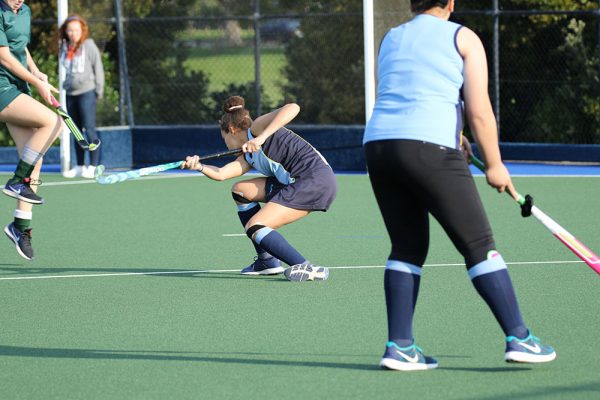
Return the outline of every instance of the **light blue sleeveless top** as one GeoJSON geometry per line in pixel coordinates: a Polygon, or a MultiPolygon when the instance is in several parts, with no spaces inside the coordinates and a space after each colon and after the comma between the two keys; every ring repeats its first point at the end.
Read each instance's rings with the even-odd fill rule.
{"type": "Polygon", "coordinates": [[[402,139],[425,141],[457,149],[463,125],[463,111],[460,93],[463,83],[463,60],[456,46],[456,34],[462,26],[427,14],[420,14],[408,22],[390,30],[382,41],[378,58],[378,78],[377,97],[372,116],[366,127],[363,143],[371,141],[402,139]]]}

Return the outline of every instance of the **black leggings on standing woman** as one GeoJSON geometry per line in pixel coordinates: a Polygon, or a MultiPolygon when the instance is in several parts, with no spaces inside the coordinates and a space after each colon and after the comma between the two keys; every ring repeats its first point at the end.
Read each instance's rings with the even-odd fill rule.
{"type": "Polygon", "coordinates": [[[488,252],[496,249],[490,226],[467,163],[463,154],[458,150],[426,142],[413,140],[384,140],[366,143],[365,148],[369,177],[393,247],[389,259],[407,262],[421,267],[425,261],[429,246],[429,212],[433,215],[443,228],[464,258],[467,269],[487,259],[488,252]]]}

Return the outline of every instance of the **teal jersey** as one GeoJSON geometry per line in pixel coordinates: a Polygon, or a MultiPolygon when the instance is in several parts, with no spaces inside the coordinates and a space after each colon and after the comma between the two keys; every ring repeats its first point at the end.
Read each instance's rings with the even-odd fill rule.
{"type": "MultiPolygon", "coordinates": [[[[4,1],[0,0],[0,47],[9,47],[11,54],[27,69],[27,64],[26,49],[30,40],[31,14],[29,7],[23,4],[16,14],[8,7],[4,1]]],[[[20,89],[28,87],[22,79],[16,77],[4,67],[0,65],[0,88],[10,84],[17,85],[20,89]]]]}

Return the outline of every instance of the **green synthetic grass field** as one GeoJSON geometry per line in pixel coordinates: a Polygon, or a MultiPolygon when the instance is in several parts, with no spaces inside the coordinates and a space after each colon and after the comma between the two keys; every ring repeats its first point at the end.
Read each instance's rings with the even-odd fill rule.
{"type": "MultiPolygon", "coordinates": [[[[199,176],[148,178],[107,186],[49,176],[40,190],[47,203],[34,209],[34,243],[37,259],[31,263],[20,259],[7,238],[0,242],[0,370],[2,399],[376,399],[381,398],[442,399],[588,399],[600,396],[599,300],[600,278],[559,243],[536,220],[520,218],[517,205],[486,186],[482,177],[476,178],[495,232],[498,246],[510,268],[525,319],[536,334],[557,348],[557,361],[543,365],[517,365],[503,363],[503,337],[492,316],[469,282],[461,259],[439,227],[433,222],[430,256],[425,267],[415,322],[416,339],[426,352],[438,358],[440,369],[426,372],[403,373],[380,370],[377,366],[387,337],[383,287],[383,269],[389,244],[366,175],[339,175],[339,195],[330,212],[315,214],[280,231],[312,261],[332,268],[329,281],[292,283],[280,277],[243,277],[237,272],[252,260],[252,247],[242,232],[229,191],[232,182],[214,182],[199,176]]],[[[520,192],[533,194],[539,206],[595,251],[600,251],[598,202],[600,178],[513,178],[520,192]]],[[[4,197],[1,210],[5,224],[12,220],[13,200],[4,197]]]]}
{"type": "MultiPolygon", "coordinates": [[[[194,71],[202,71],[210,77],[210,91],[218,91],[223,90],[230,84],[244,84],[255,81],[255,68],[254,51],[251,46],[239,48],[226,48],[217,50],[195,49],[191,50],[191,56],[185,63],[186,69],[194,71]]],[[[266,47],[261,49],[261,83],[268,98],[277,103],[282,99],[280,85],[286,82],[282,70],[286,63],[283,47],[266,47]]]]}

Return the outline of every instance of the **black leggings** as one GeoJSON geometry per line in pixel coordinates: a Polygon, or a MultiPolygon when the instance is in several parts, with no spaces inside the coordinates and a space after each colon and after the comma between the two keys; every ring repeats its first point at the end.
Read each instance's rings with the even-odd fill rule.
{"type": "Polygon", "coordinates": [[[386,140],[382,141],[369,142],[364,146],[370,180],[392,244],[390,259],[407,262],[421,267],[426,260],[429,244],[429,212],[435,217],[464,258],[468,269],[485,260],[489,251],[496,249],[491,229],[473,179],[463,154],[457,150],[426,142],[410,140],[386,140]]]}

